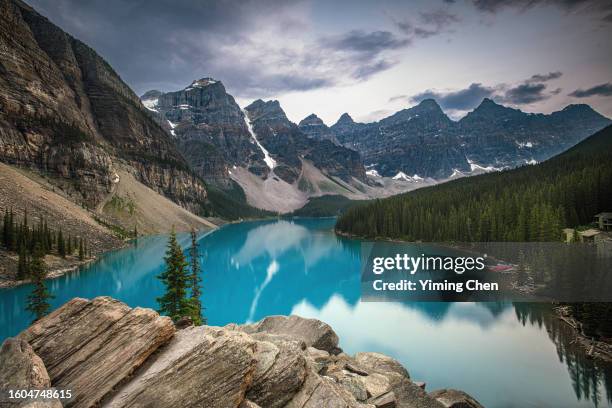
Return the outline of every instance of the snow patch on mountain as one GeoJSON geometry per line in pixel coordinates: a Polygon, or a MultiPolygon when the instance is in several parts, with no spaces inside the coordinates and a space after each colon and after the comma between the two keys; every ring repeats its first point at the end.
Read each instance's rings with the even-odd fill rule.
{"type": "Polygon", "coordinates": [[[142,104],[148,109],[154,112],[158,112],[158,110],[156,108],[158,104],[159,98],[152,98],[150,99],[146,99],[142,100],[142,104]]]}
{"type": "Polygon", "coordinates": [[[516,141],[515,142],[519,148],[531,148],[535,145],[530,141],[524,142],[520,142],[516,141]]]}
{"type": "Polygon", "coordinates": [[[194,89],[196,88],[200,88],[208,86],[216,83],[219,82],[211,78],[203,78],[199,80],[194,80],[191,85],[184,89],[185,91],[189,91],[194,89]]]}
{"type": "Polygon", "coordinates": [[[269,153],[265,148],[258,140],[254,131],[251,123],[245,110],[241,110],[243,111],[245,123],[252,138],[256,144],[262,152],[264,156],[264,160],[267,166],[272,170],[276,165],[276,161],[271,157],[269,153]]]}
{"type": "Polygon", "coordinates": [[[391,179],[395,180],[399,180],[411,182],[419,182],[425,180],[417,174],[412,175],[414,176],[409,176],[404,173],[405,172],[400,171],[391,179]]]}
{"type": "Polygon", "coordinates": [[[503,169],[501,168],[497,168],[493,166],[487,166],[485,167],[478,164],[468,158],[467,159],[468,163],[472,172],[477,171],[491,172],[496,171],[500,171],[503,169]]]}
{"type": "Polygon", "coordinates": [[[379,178],[382,176],[376,171],[378,170],[373,169],[372,170],[368,170],[366,171],[366,175],[373,177],[379,178]]]}

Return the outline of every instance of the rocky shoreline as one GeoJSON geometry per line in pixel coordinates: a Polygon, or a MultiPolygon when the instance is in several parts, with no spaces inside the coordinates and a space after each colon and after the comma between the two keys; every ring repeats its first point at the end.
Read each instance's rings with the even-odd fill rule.
{"type": "Polygon", "coordinates": [[[160,316],[151,309],[133,308],[109,297],[99,297],[92,300],[75,298],[34,324],[14,338],[7,339],[0,350],[0,389],[43,389],[70,390],[71,398],[21,401],[9,401],[6,394],[0,396],[0,406],[49,407],[138,407],[286,408],[483,408],[476,400],[461,391],[445,389],[426,393],[424,383],[414,382],[405,368],[395,360],[379,353],[363,352],[351,357],[340,350],[338,337],[330,326],[320,321],[293,316],[272,316],[253,324],[239,325],[231,324],[224,327],[194,326],[185,321],[175,326],[169,318],[160,316]]]}
{"type": "Polygon", "coordinates": [[[580,323],[573,316],[569,308],[565,306],[558,306],[553,308],[553,310],[557,317],[571,327],[575,335],[574,343],[578,344],[588,358],[592,358],[598,360],[608,363],[612,363],[612,344],[604,341],[593,340],[583,335],[579,329],[580,323]]]}

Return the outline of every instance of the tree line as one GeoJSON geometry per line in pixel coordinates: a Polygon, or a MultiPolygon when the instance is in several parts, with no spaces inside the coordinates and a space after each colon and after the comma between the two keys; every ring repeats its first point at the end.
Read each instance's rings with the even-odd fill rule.
{"type": "Polygon", "coordinates": [[[75,255],[82,261],[91,256],[88,242],[81,237],[77,237],[70,234],[65,235],[61,228],[56,231],[50,228],[45,218],[41,216],[34,225],[29,224],[28,211],[24,210],[24,215],[20,223],[16,217],[13,210],[6,208],[2,221],[2,246],[7,250],[18,254],[17,280],[30,278],[32,264],[35,252],[40,251],[43,257],[49,254],[55,254],[63,258],[75,255]]]}
{"type": "Polygon", "coordinates": [[[562,228],[592,223],[594,215],[601,211],[612,210],[612,127],[608,127],[565,153],[538,165],[521,167],[513,170],[466,178],[353,207],[337,220],[336,231],[373,238],[380,237],[403,239],[411,241],[474,242],[509,241],[519,242],[534,241],[558,241],[562,239],[562,228]]]}

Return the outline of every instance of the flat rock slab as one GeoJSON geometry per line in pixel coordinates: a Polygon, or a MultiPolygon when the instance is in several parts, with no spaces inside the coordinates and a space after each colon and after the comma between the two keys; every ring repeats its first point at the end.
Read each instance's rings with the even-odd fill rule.
{"type": "Polygon", "coordinates": [[[100,297],[90,300],[75,298],[22,332],[19,337],[27,341],[44,363],[54,387],[72,390],[73,398],[63,404],[68,407],[90,407],[99,401],[138,367],[156,350],[173,336],[175,329],[171,320],[166,317],[161,317],[151,309],[136,308],[131,309],[123,303],[107,297],[100,297]]]}
{"type": "Polygon", "coordinates": [[[297,316],[271,316],[265,318],[259,322],[251,325],[236,326],[236,328],[250,334],[264,332],[271,334],[285,335],[303,341],[307,347],[313,347],[317,349],[326,351],[333,354],[337,354],[340,350],[338,347],[339,339],[337,335],[329,325],[319,320],[302,318],[297,316]]]}
{"type": "Polygon", "coordinates": [[[193,407],[222,408],[237,408],[244,401],[247,388],[251,385],[256,366],[254,355],[256,345],[254,340],[244,333],[205,326],[187,328],[176,333],[175,337],[153,357],[151,362],[144,366],[108,401],[103,403],[102,407],[113,408],[133,407],[188,408],[193,407]]]}

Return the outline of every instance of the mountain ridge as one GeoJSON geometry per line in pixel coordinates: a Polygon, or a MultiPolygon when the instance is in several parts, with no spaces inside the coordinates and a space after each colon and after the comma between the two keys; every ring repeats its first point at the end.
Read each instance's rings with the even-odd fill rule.
{"type": "Polygon", "coordinates": [[[549,114],[529,113],[497,103],[489,98],[483,98],[481,103],[460,120],[454,121],[447,116],[434,99],[426,99],[414,106],[403,109],[377,121],[368,123],[355,123],[348,113],[342,114],[336,123],[329,127],[319,124],[311,137],[325,137],[347,147],[357,150],[362,154],[366,168],[386,177],[394,177],[401,173],[430,177],[438,180],[471,174],[475,168],[491,170],[514,167],[547,159],[567,149],[612,122],[586,104],[571,104],[562,109],[549,114]]]}
{"type": "Polygon", "coordinates": [[[10,58],[3,58],[0,64],[3,72],[0,82],[0,105],[4,108],[0,112],[0,159],[6,163],[31,168],[51,178],[56,186],[66,191],[74,201],[89,208],[96,208],[113,191],[119,181],[118,170],[127,170],[140,182],[196,213],[206,201],[206,186],[189,168],[166,134],[146,113],[138,98],[106,61],[87,45],[69,35],[21,1],[1,0],[0,43],[3,50],[10,50],[10,58]]]}

